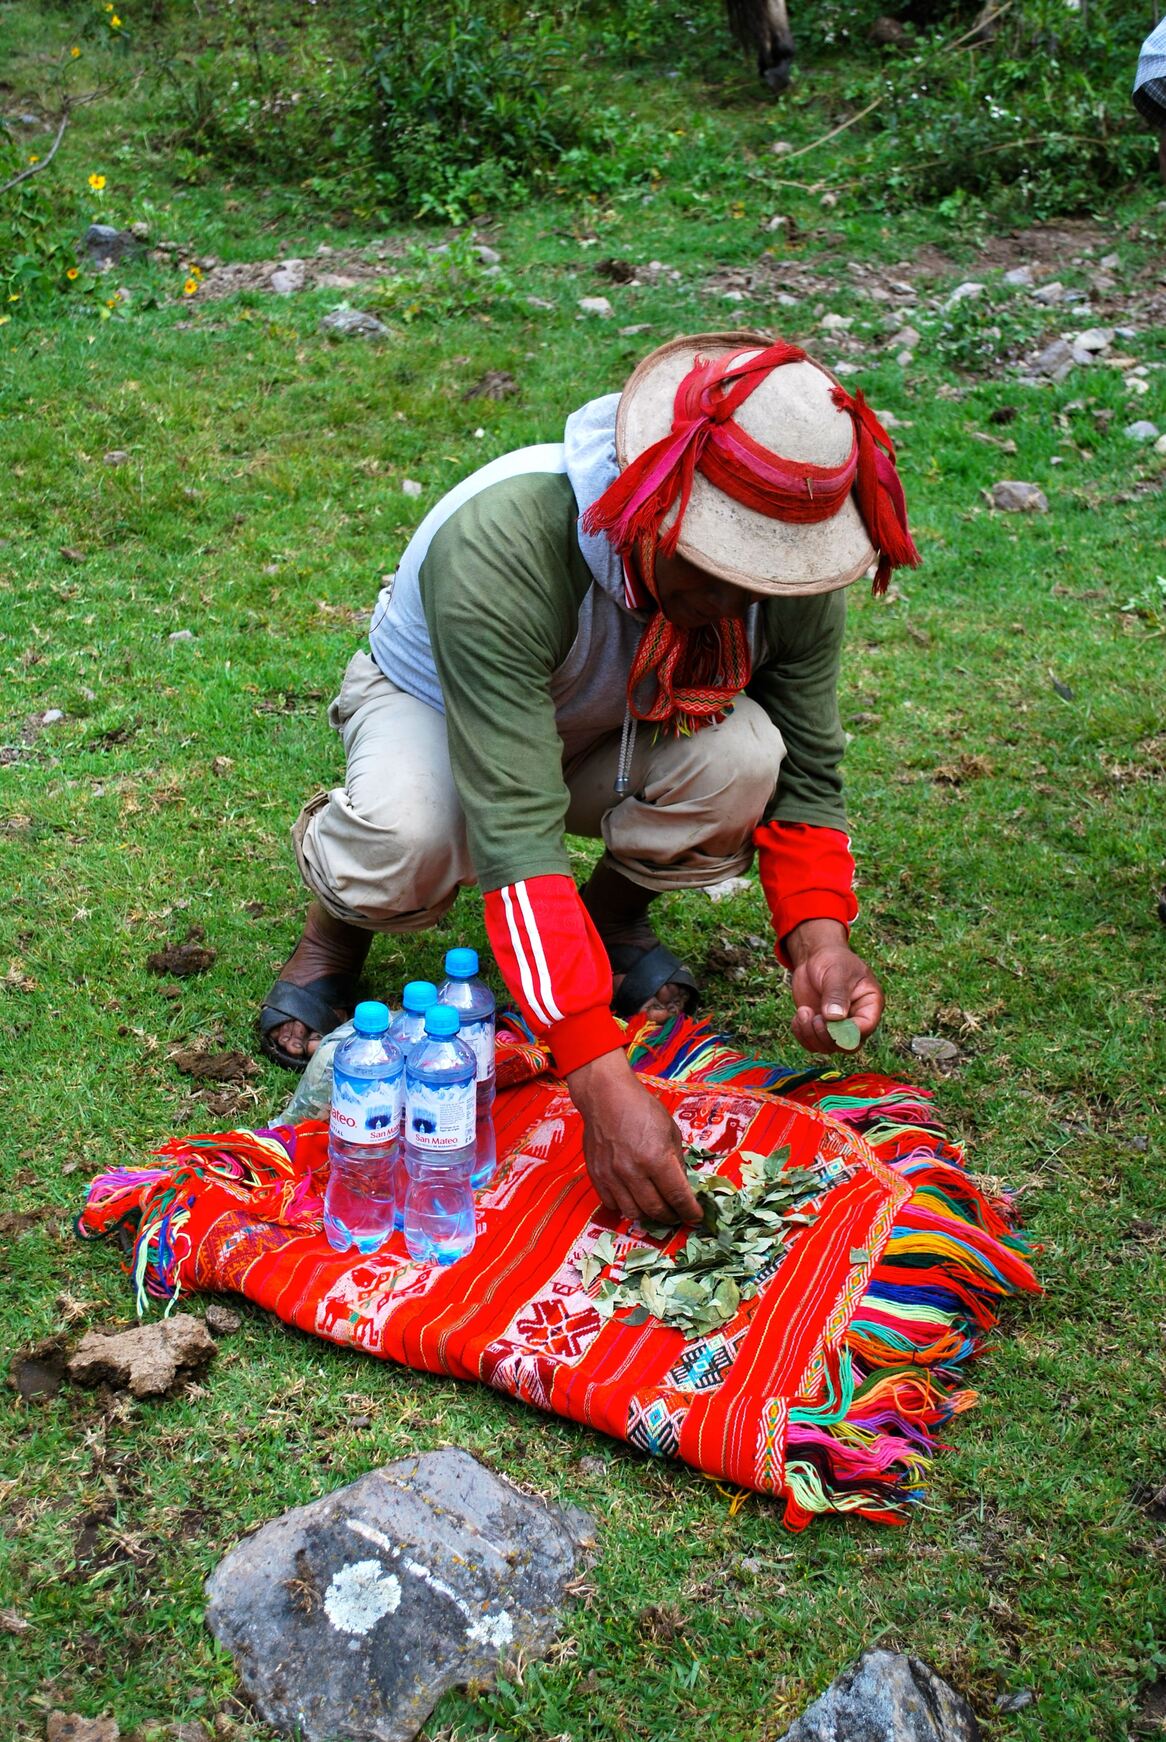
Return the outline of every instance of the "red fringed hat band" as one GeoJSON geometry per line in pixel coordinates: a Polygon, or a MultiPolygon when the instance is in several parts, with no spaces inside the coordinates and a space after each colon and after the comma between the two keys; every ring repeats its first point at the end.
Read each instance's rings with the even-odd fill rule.
{"type": "MultiPolygon", "coordinates": [[[[850,456],[837,468],[788,460],[764,448],[733,420],[735,412],[776,367],[809,360],[801,348],[779,341],[757,352],[739,351],[710,361],[697,356],[675,393],[672,431],[632,460],[581,519],[588,535],[606,534],[614,548],[633,564],[658,605],[653,567],[656,550],[671,556],[676,550],[697,471],[718,490],[753,511],[791,523],[821,523],[837,514],[852,492],[876,554],[875,594],[885,592],[893,568],[917,565],[920,559],[908,528],[905,499],[896,468],[893,443],[859,392],[852,395],[836,383],[831,391],[834,405],[852,419],[853,439],[850,456]],[[665,531],[662,525],[678,502],[675,518],[665,531]]],[[[657,608],[643,633],[628,681],[628,709],[636,719],[656,722],[663,730],[688,731],[718,720],[752,675],[745,624],[730,618],[698,630],[680,630],[657,608]],[[655,693],[645,705],[637,701],[638,686],[648,677],[655,678],[655,693]]]]}
{"type": "Polygon", "coordinates": [[[859,392],[853,395],[837,384],[831,392],[835,406],[851,418],[854,434],[851,453],[840,467],[827,467],[784,459],[761,446],[734,421],[734,413],[776,367],[809,360],[801,348],[779,341],[759,352],[741,351],[712,361],[697,357],[675,393],[672,431],[632,460],[582,518],[587,534],[605,533],[618,551],[627,554],[644,538],[654,539],[666,556],[675,553],[697,470],[716,489],[753,511],[791,523],[818,523],[834,517],[852,491],[878,558],[874,592],[884,592],[893,568],[918,565],[919,557],[908,528],[905,499],[897,473],[893,443],[859,392]],[[660,530],[676,501],[680,507],[670,527],[660,530]]]}

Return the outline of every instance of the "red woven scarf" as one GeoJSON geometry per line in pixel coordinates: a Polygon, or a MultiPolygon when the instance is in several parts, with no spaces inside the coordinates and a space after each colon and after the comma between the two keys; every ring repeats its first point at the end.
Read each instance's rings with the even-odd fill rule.
{"type": "MultiPolygon", "coordinates": [[[[853,440],[849,457],[837,468],[788,460],[761,446],[734,419],[735,412],[776,367],[807,360],[801,348],[779,341],[758,352],[740,351],[711,361],[698,356],[676,391],[671,432],[630,462],[601,497],[586,510],[581,524],[589,535],[605,533],[616,550],[639,559],[639,573],[659,606],[653,567],[655,552],[675,553],[697,470],[717,489],[752,510],[794,524],[820,523],[836,515],[852,492],[877,556],[874,593],[885,592],[893,568],[918,565],[919,557],[908,528],[905,499],[896,468],[893,443],[859,391],[852,395],[837,383],[832,390],[833,404],[852,418],[853,440]],[[672,508],[679,504],[671,526],[661,530],[672,508]]],[[[718,718],[750,679],[751,659],[744,623],[732,618],[698,630],[679,629],[658,608],[644,630],[629,677],[628,706],[634,716],[674,730],[691,730],[718,718]],[[648,705],[638,705],[635,692],[650,674],[657,683],[648,705]]]]}

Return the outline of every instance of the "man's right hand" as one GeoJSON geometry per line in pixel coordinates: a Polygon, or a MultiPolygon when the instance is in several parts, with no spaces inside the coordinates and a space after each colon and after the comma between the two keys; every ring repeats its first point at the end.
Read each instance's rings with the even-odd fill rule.
{"type": "Polygon", "coordinates": [[[584,1152],[589,1175],[606,1207],[623,1217],[650,1221],[699,1223],[701,1210],[686,1178],[680,1132],[665,1109],[636,1078],[623,1052],[613,1050],[571,1073],[566,1080],[571,1097],[584,1121],[584,1152]]]}

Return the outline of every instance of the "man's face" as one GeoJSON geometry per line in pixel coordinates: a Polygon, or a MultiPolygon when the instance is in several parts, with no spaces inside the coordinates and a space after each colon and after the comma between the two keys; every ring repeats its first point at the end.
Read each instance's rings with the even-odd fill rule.
{"type": "Polygon", "coordinates": [[[655,558],[655,585],[661,609],[670,622],[683,629],[696,629],[726,618],[742,618],[750,606],[758,601],[759,596],[702,570],[678,555],[666,556],[658,552],[655,558]]]}

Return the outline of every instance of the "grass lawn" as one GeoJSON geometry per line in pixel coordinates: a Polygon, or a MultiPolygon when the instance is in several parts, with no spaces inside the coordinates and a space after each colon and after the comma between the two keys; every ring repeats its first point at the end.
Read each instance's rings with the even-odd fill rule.
{"type": "MultiPolygon", "coordinates": [[[[233,1669],[202,1627],[202,1579],[243,1530],[406,1452],[455,1442],[532,1489],[588,1507],[599,1520],[603,1555],[550,1660],[495,1688],[445,1698],[427,1736],[771,1740],[859,1648],[879,1637],[926,1658],[973,1699],[991,1737],[1080,1742],[1136,1735],[1148,1690],[1166,1674],[1162,1399],[1164,954],[1154,895],[1163,878],[1165,459],[1121,433],[1135,417],[1166,423],[1166,333],[1133,315],[1125,350],[1150,370],[1137,397],[1119,367],[1077,368],[1061,385],[1017,386],[1008,360],[1074,322],[1004,284],[1000,270],[1049,245],[956,228],[932,212],[899,217],[767,183],[767,144],[826,130],[811,70],[798,103],[775,109],[727,61],[718,84],[620,74],[662,142],[659,189],[609,204],[531,203],[479,230],[503,257],[499,276],[451,275],[446,257],[407,256],[387,291],[348,294],[388,321],[389,341],[333,344],[317,330],[337,291],[184,298],[181,272],[147,261],[114,272],[133,300],[104,321],[69,307],[0,327],[4,513],[0,536],[0,1002],[4,1287],[0,1348],[131,1318],[132,1298],[114,1249],[78,1245],[69,1226],[91,1173],[135,1161],[167,1134],[261,1119],[283,1104],[291,1081],[270,1065],[209,1103],[167,1055],[200,1040],[251,1051],[258,1003],[294,939],[303,908],[287,836],[303,797],[341,777],[341,749],[323,717],[378,586],[426,509],[466,471],[516,444],[555,438],[577,402],[618,386],[644,349],[677,331],[757,324],[857,365],[872,404],[892,413],[924,567],[882,602],[854,589],[844,681],[849,799],[864,902],[856,940],[887,981],[888,1015],[866,1062],[929,1083],[978,1171],[1012,1187],[1036,1241],[1045,1297],[1008,1314],[916,1520],[898,1533],[831,1519],[792,1537],[758,1498],[736,1511],[714,1484],[478,1389],[387,1368],[291,1332],[251,1308],[196,1391],[149,1405],[68,1389],[40,1408],[0,1403],[0,1601],[31,1624],[19,1638],[0,1631],[5,1739],[31,1742],[51,1708],[114,1714],[123,1729],[219,1714],[221,1737],[267,1735],[233,1701],[233,1669]],[[144,958],[201,925],[216,963],[169,997],[144,958]],[[885,276],[916,283],[920,341],[905,367],[886,346],[885,276]],[[1048,514],[990,513],[981,492],[1006,476],[1041,486],[1048,514]],[[954,1038],[962,1058],[946,1078],[909,1053],[921,1033],[954,1038]],[[987,317],[942,313],[942,296],[966,277],[985,281],[987,317]],[[672,267],[641,286],[613,284],[596,269],[604,257],[672,267]],[[502,402],[463,395],[488,370],[509,370],[520,390],[502,402]],[[617,318],[580,318],[577,298],[603,294],[617,318]],[[794,241],[764,228],[776,208],[795,217],[794,241]],[[751,290],[721,275],[750,268],[769,250],[751,290]],[[996,1701],[1023,1689],[1034,1702],[1005,1716],[996,1701]]],[[[186,258],[261,259],[364,244],[387,228],[326,222],[284,188],[180,184],[164,154],[148,152],[134,92],[80,112],[60,154],[85,216],[146,220],[186,258]],[[108,187],[87,204],[86,176],[101,165],[108,187]]],[[[706,1005],[733,1034],[776,1057],[789,1053],[787,992],[767,950],[757,885],[725,905],[692,893],[664,904],[665,935],[703,972],[706,1005]]],[[[1160,274],[1166,215],[1147,186],[1051,244],[1058,278],[1085,290],[1101,256],[1117,253],[1112,297],[1144,304],[1160,274]]],[[[376,944],[369,979],[390,997],[454,940],[484,945],[480,900],[468,892],[439,934],[376,944]]],[[[25,0],[0,10],[15,51],[4,74],[21,107],[65,25],[25,0]]],[[[850,138],[822,161],[844,177],[850,138]]]]}

